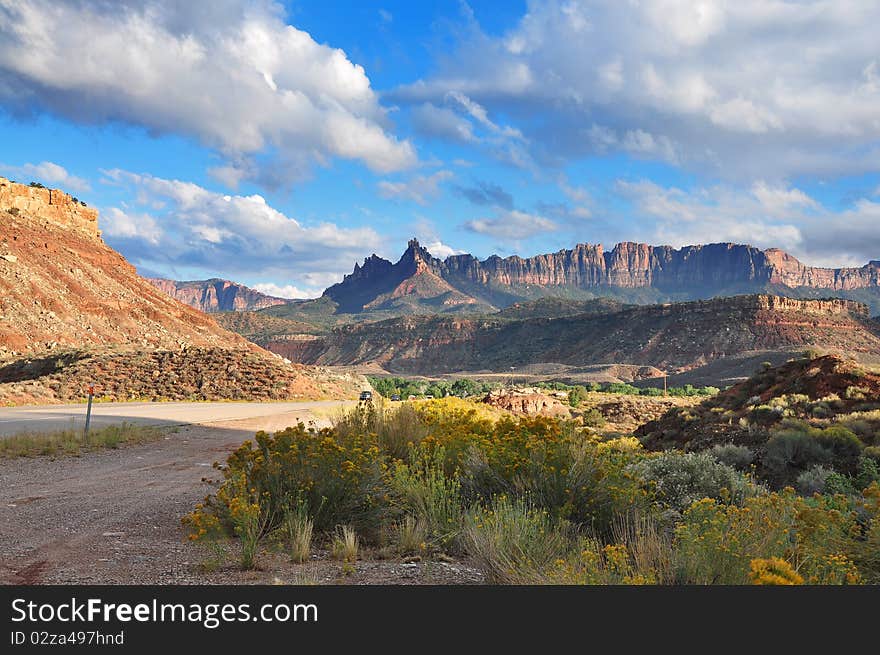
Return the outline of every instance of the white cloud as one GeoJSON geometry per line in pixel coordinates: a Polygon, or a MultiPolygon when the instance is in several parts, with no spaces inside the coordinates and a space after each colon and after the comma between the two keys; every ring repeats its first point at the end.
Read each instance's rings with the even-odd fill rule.
{"type": "Polygon", "coordinates": [[[106,183],[119,185],[128,191],[141,208],[111,207],[101,213],[99,221],[109,243],[142,268],[167,271],[187,270],[240,279],[269,278],[269,283],[312,290],[339,279],[348,269],[350,263],[382,248],[384,240],[371,228],[344,228],[325,222],[307,225],[271,207],[261,195],[226,195],[209,190],[190,182],[166,179],[119,170],[103,171],[106,183]],[[159,211],[151,210],[158,204],[164,207],[159,211]]]}
{"type": "Polygon", "coordinates": [[[453,172],[446,170],[442,170],[427,176],[416,176],[406,181],[394,182],[383,180],[378,183],[379,194],[385,198],[389,198],[410,200],[422,205],[426,205],[430,199],[437,197],[440,193],[439,184],[453,177],[453,172]]]}
{"type": "Polygon", "coordinates": [[[880,63],[876,27],[880,22],[880,4],[872,0],[833,2],[826,0],[643,0],[627,2],[549,0],[528,3],[528,10],[514,27],[500,37],[486,34],[471,20],[458,34],[459,44],[440,62],[433,76],[399,88],[391,96],[400,102],[437,103],[461,96],[481,110],[464,114],[478,124],[484,116],[507,116],[526,139],[520,145],[541,164],[557,164],[598,153],[623,152],[688,166],[738,180],[761,178],[778,182],[803,174],[838,175],[876,172],[880,154],[880,63]]]}
{"type": "Polygon", "coordinates": [[[89,182],[83,178],[70,174],[64,167],[53,162],[44,161],[37,164],[27,163],[20,166],[15,166],[0,164],[0,170],[7,174],[28,178],[26,182],[35,181],[40,182],[48,186],[57,187],[68,192],[86,192],[91,190],[89,182]]]}
{"type": "Polygon", "coordinates": [[[769,213],[773,215],[780,215],[794,208],[818,208],[818,203],[801,190],[795,188],[789,189],[782,186],[769,186],[766,182],[760,181],[753,184],[752,193],[769,213]]]}
{"type": "Polygon", "coordinates": [[[560,189],[568,199],[575,203],[584,204],[591,202],[591,197],[589,193],[585,188],[569,184],[566,177],[562,176],[559,180],[558,185],[560,189]]]}
{"type": "Polygon", "coordinates": [[[323,289],[306,289],[298,287],[294,285],[280,285],[273,283],[258,283],[251,286],[257,291],[275,297],[289,299],[297,299],[314,298],[321,295],[323,289]]]}
{"type": "Polygon", "coordinates": [[[101,219],[102,232],[105,237],[139,240],[152,245],[158,245],[163,233],[157,222],[152,216],[143,213],[137,214],[132,214],[114,206],[102,214],[101,219]]]}
{"type": "Polygon", "coordinates": [[[672,187],[664,187],[645,180],[635,182],[619,180],[616,185],[617,192],[631,202],[634,218],[650,220],[651,227],[639,238],[676,247],[693,244],[725,242],[745,243],[764,248],[777,247],[787,251],[808,264],[828,266],[860,266],[872,259],[876,260],[880,251],[880,204],[863,198],[856,201],[850,208],[835,213],[799,189],[756,183],[749,194],[729,186],[699,187],[688,190],[672,187]]]}
{"type": "Polygon", "coordinates": [[[165,0],[107,2],[31,0],[1,0],[0,11],[5,17],[0,23],[0,103],[17,110],[37,106],[72,120],[90,123],[121,122],[142,126],[152,132],[188,135],[217,150],[228,162],[214,171],[218,178],[232,183],[247,178],[271,184],[301,178],[313,164],[325,164],[335,157],[361,161],[376,172],[390,172],[408,169],[418,162],[413,145],[389,134],[387,117],[363,68],[351,62],[343,51],[316,42],[308,33],[286,24],[281,4],[268,0],[181,3],[165,0]]]}
{"type": "Polygon", "coordinates": [[[430,240],[420,241],[421,245],[425,248],[435,257],[443,259],[453,255],[464,254],[466,251],[454,248],[446,244],[439,240],[435,239],[436,240],[430,240]]]}
{"type": "Polygon", "coordinates": [[[472,123],[449,108],[436,106],[430,103],[425,103],[414,108],[411,112],[411,119],[416,130],[421,134],[428,137],[439,138],[462,143],[472,143],[478,140],[475,135],[472,123]]]}
{"type": "Polygon", "coordinates": [[[469,231],[495,237],[507,241],[515,241],[555,230],[559,227],[552,221],[542,216],[527,213],[517,210],[501,211],[495,216],[490,218],[481,218],[468,221],[462,226],[469,231]]]}

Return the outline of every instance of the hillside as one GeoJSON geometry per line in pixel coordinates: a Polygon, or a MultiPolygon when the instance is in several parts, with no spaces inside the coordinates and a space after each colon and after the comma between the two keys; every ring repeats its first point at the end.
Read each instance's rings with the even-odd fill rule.
{"type": "MultiPolygon", "coordinates": [[[[89,382],[101,384],[103,373],[98,363],[102,355],[114,359],[114,370],[127,370],[133,375],[147,375],[146,379],[127,379],[127,388],[148,388],[155,374],[134,364],[146,353],[167,353],[166,361],[179,361],[176,353],[193,348],[210,372],[214,362],[225,361],[224,368],[257,359],[281,381],[275,395],[294,394],[294,388],[312,388],[307,384],[293,384],[293,379],[322,375],[303,367],[293,367],[238,335],[220,327],[211,317],[170,297],[136,274],[134,267],[101,240],[97,213],[62,191],[21,185],[0,177],[0,402],[41,398],[64,400],[70,395],[51,388],[59,380],[63,387],[67,367],[77,362],[71,382],[80,390],[89,382]],[[52,371],[31,367],[32,362],[52,361],[52,371]],[[10,384],[26,384],[28,390],[10,388],[10,384]],[[22,371],[31,371],[31,377],[18,379],[22,371]],[[278,372],[287,367],[291,375],[278,372]],[[60,354],[78,352],[75,357],[60,354]]],[[[213,394],[218,397],[262,397],[254,378],[242,377],[235,380],[236,390],[213,394]]],[[[347,381],[335,388],[327,387],[327,395],[352,395],[347,381]]],[[[214,373],[222,390],[225,373],[214,373]]]]}
{"type": "Polygon", "coordinates": [[[363,386],[363,380],[357,376],[310,369],[302,365],[291,365],[280,359],[259,353],[220,348],[189,347],[173,351],[151,350],[137,352],[69,351],[48,353],[38,358],[19,360],[0,366],[0,404],[46,404],[83,400],[84,385],[94,383],[96,395],[103,400],[121,401],[138,400],[166,401],[221,400],[241,400],[262,401],[333,397],[356,397],[363,386]]]}
{"type": "Polygon", "coordinates": [[[177,281],[160,278],[146,278],[152,285],[179,301],[194,308],[207,313],[256,310],[278,305],[286,304],[288,300],[267,295],[245,286],[228,280],[215,278],[197,281],[177,281]]]}
{"type": "Polygon", "coordinates": [[[497,312],[496,317],[514,320],[530,318],[551,318],[580,315],[606,313],[622,309],[624,305],[612,299],[606,298],[598,298],[594,300],[577,300],[555,297],[547,297],[529,301],[517,302],[497,312]]]}
{"type": "Polygon", "coordinates": [[[795,359],[777,367],[767,367],[753,376],[694,407],[670,409],[666,414],[641,426],[636,433],[647,448],[657,450],[672,448],[693,451],[714,447],[725,448],[730,452],[751,452],[759,474],[776,486],[791,484],[801,487],[810,481],[799,476],[818,466],[826,470],[817,472],[816,477],[822,477],[832,470],[851,475],[859,475],[861,470],[869,471],[871,464],[862,460],[862,455],[880,463],[880,373],[841,357],[827,355],[815,358],[808,357],[795,359]]]}
{"type": "Polygon", "coordinates": [[[679,249],[625,242],[606,252],[601,245],[579,244],[572,249],[527,258],[494,256],[482,261],[471,255],[454,255],[440,261],[413,239],[397,263],[372,255],[341,282],[326,289],[324,297],[337,304],[336,313],[366,313],[394,310],[393,298],[404,296],[406,313],[484,313],[492,308],[503,308],[518,302],[550,296],[579,300],[606,297],[629,303],[648,304],[754,293],[768,293],[793,297],[840,297],[867,302],[875,311],[880,310],[880,261],[873,261],[860,268],[819,268],[807,266],[779,249],[760,250],[751,246],[727,243],[687,246],[679,249]],[[429,277],[431,283],[419,282],[406,289],[404,282],[416,276],[429,277]]]}
{"type": "MultiPolygon", "coordinates": [[[[786,353],[817,347],[873,358],[880,357],[880,326],[869,319],[866,306],[846,300],[805,301],[769,296],[742,296],[686,303],[613,308],[603,313],[515,320],[427,316],[415,316],[367,324],[339,327],[326,337],[305,335],[271,342],[266,347],[296,362],[351,365],[374,362],[391,372],[442,373],[461,371],[504,371],[545,362],[569,365],[606,364],[627,364],[653,366],[671,373],[696,369],[710,363],[735,359],[745,353],[786,353]]],[[[716,382],[724,378],[724,369],[718,369],[716,382]]]]}

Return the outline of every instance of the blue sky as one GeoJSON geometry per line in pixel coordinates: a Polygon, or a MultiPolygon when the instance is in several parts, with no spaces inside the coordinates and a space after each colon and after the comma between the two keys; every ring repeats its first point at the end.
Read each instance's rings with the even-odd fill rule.
{"type": "Polygon", "coordinates": [[[728,241],[785,249],[811,265],[859,265],[880,257],[880,41],[876,37],[880,8],[875,1],[721,0],[418,2],[219,0],[214,2],[0,0],[0,175],[62,187],[100,209],[104,238],[146,274],[191,280],[219,275],[288,297],[317,295],[373,251],[394,260],[414,235],[439,257],[458,252],[533,255],[587,242],[611,246],[623,240],[675,245],[728,241]]]}

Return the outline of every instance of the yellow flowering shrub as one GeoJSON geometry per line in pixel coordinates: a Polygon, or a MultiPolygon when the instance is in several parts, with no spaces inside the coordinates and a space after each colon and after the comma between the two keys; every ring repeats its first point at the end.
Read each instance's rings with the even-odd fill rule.
{"type": "Polygon", "coordinates": [[[639,451],[632,449],[601,448],[593,438],[582,433],[571,423],[545,417],[536,417],[501,418],[487,434],[471,436],[470,446],[460,464],[462,488],[467,502],[484,502],[500,494],[522,497],[560,518],[591,526],[601,531],[606,531],[615,512],[628,510],[645,500],[645,495],[624,469],[639,456],[639,451]]]}
{"type": "Polygon", "coordinates": [[[286,511],[300,503],[304,505],[317,530],[332,530],[337,524],[348,523],[368,533],[378,529],[385,506],[387,494],[385,479],[386,466],[379,454],[375,435],[352,434],[342,438],[337,436],[332,429],[307,429],[302,423],[273,434],[258,432],[254,442],[247,441],[230,455],[223,469],[225,481],[214,497],[206,505],[229,524],[234,523],[231,513],[235,495],[229,492],[238,476],[243,476],[248,488],[265,501],[268,527],[273,528],[279,526],[286,511]]]}
{"type": "Polygon", "coordinates": [[[803,583],[803,577],[798,574],[792,567],[790,563],[780,558],[775,557],[766,559],[757,558],[751,560],[749,575],[753,585],[798,585],[803,583]]]}
{"type": "Polygon", "coordinates": [[[745,584],[749,583],[750,561],[757,556],[766,558],[791,556],[795,542],[795,522],[802,500],[789,490],[778,494],[771,494],[746,499],[742,506],[721,503],[714,499],[703,499],[695,502],[684,512],[681,523],[675,527],[675,545],[682,581],[693,584],[745,584]]]}

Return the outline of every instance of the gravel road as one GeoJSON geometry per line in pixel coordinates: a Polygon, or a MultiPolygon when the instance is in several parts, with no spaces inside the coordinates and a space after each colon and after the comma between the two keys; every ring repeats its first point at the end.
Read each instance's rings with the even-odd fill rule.
{"type": "Polygon", "coordinates": [[[274,414],[217,423],[184,426],[155,442],[71,457],[0,460],[0,584],[74,583],[133,584],[180,584],[204,582],[195,569],[202,556],[197,547],[185,541],[180,519],[213,489],[202,479],[220,476],[211,463],[224,460],[229,452],[260,429],[279,430],[298,421],[310,421],[315,403],[302,403],[291,411],[289,404],[276,404],[274,414]]]}

